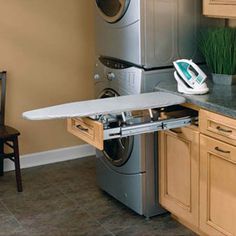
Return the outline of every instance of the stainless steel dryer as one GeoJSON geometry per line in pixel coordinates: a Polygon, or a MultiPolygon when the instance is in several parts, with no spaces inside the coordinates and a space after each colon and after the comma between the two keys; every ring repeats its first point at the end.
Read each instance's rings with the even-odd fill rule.
{"type": "MultiPolygon", "coordinates": [[[[157,153],[154,151],[157,150],[156,139],[153,134],[148,134],[144,135],[138,135],[125,138],[108,140],[104,142],[104,152],[97,151],[97,159],[96,163],[97,179],[98,185],[105,191],[132,209],[139,214],[148,217],[165,212],[159,205],[158,200],[158,192],[157,153]]],[[[166,69],[155,71],[144,71],[143,69],[135,67],[129,64],[125,64],[119,61],[101,57],[97,62],[95,72],[94,78],[96,94],[96,98],[102,98],[125,95],[132,94],[139,94],[143,92],[152,92],[156,84],[164,80],[173,79],[171,75],[173,74],[172,69],[166,69]]]]}
{"type": "Polygon", "coordinates": [[[219,24],[220,20],[207,18],[202,15],[202,1],[198,0],[95,0],[95,6],[96,51],[97,55],[117,58],[145,68],[152,68],[172,66],[172,62],[178,58],[190,58],[198,63],[203,61],[198,53],[197,46],[197,39],[199,28],[206,25],[219,24]]]}

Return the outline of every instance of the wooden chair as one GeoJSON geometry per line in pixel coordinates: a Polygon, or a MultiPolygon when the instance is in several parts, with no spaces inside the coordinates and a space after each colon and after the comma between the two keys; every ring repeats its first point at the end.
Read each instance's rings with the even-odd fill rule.
{"type": "Polygon", "coordinates": [[[18,193],[23,191],[22,185],[21,174],[20,166],[19,153],[18,141],[18,137],[21,133],[19,131],[11,127],[5,125],[5,109],[6,87],[6,72],[4,71],[0,72],[1,92],[0,114],[0,176],[4,176],[4,159],[9,159],[14,162],[15,168],[16,180],[18,193]],[[9,147],[10,152],[5,152],[5,146],[9,147]]]}

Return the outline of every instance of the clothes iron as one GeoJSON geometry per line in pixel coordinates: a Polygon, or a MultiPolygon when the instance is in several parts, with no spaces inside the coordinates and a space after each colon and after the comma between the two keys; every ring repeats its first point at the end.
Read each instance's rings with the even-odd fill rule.
{"type": "Polygon", "coordinates": [[[186,94],[193,94],[191,95],[198,94],[206,94],[209,90],[205,81],[206,81],[207,77],[205,73],[191,60],[185,59],[181,59],[174,62],[173,63],[176,70],[174,73],[174,76],[177,82],[177,86],[178,92],[186,94]]]}

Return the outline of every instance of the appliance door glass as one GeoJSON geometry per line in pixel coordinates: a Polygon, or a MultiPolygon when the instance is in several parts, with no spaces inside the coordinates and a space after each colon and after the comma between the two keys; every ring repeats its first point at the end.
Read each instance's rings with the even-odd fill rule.
{"type": "Polygon", "coordinates": [[[124,15],[129,5],[130,1],[131,0],[96,0],[96,3],[100,13],[102,15],[103,19],[109,23],[114,23],[120,20],[124,15]]]}
{"type": "MultiPolygon", "coordinates": [[[[120,167],[126,163],[130,157],[133,149],[134,142],[134,138],[135,137],[131,136],[130,137],[126,137],[117,139],[108,140],[104,141],[104,148],[103,152],[105,157],[112,165],[120,167]]],[[[108,89],[101,94],[99,98],[105,98],[119,96],[114,90],[108,89]]],[[[117,116],[116,119],[118,121],[112,122],[111,126],[113,125],[117,126],[117,122],[121,122],[121,117],[117,116]]]]}

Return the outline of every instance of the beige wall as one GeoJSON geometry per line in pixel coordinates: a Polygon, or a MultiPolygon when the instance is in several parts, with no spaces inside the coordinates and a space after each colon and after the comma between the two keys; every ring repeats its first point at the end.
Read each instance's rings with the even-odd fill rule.
{"type": "MultiPolygon", "coordinates": [[[[17,128],[21,131],[20,144],[21,154],[31,153],[81,144],[81,141],[66,132],[65,121],[46,121],[40,122],[23,120],[20,114],[24,111],[41,107],[68,102],[88,99],[93,97],[93,88],[92,75],[94,54],[93,2],[88,0],[0,0],[1,7],[0,26],[0,68],[8,70],[7,105],[6,120],[8,124],[17,128]]],[[[231,21],[231,25],[236,26],[236,21],[231,21]]]]}
{"type": "Polygon", "coordinates": [[[88,99],[93,97],[93,90],[92,73],[94,57],[93,11],[93,6],[92,1],[83,0],[0,0],[1,11],[0,22],[0,68],[8,70],[7,95],[7,107],[6,118],[7,124],[17,128],[21,131],[20,144],[21,154],[31,153],[70,146],[80,144],[81,142],[66,132],[65,121],[47,121],[41,122],[23,120],[20,114],[24,111],[46,106],[68,102],[88,99]]]}

